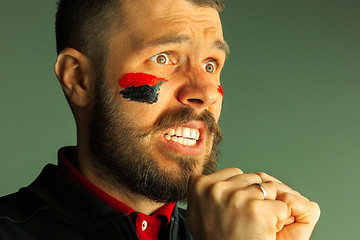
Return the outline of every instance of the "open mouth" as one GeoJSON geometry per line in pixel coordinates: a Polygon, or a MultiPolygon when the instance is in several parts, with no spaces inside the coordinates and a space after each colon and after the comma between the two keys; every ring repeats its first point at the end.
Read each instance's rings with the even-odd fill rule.
{"type": "Polygon", "coordinates": [[[165,148],[160,148],[160,150],[168,154],[168,150],[184,155],[193,156],[198,156],[203,154],[205,149],[205,144],[207,136],[207,127],[205,123],[201,121],[191,121],[193,122],[186,123],[180,126],[171,127],[163,131],[159,136],[162,143],[165,148]]]}
{"type": "Polygon", "coordinates": [[[197,141],[199,140],[200,134],[200,130],[196,128],[184,127],[179,126],[180,127],[173,128],[168,130],[170,131],[164,133],[164,137],[167,141],[171,141],[185,146],[193,146],[197,145],[197,141]]]}

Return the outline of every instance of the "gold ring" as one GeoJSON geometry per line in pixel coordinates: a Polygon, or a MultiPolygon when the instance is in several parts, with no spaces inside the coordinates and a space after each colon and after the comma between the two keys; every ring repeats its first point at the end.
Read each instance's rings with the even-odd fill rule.
{"type": "Polygon", "coordinates": [[[256,183],[254,185],[258,186],[261,191],[262,191],[264,197],[264,201],[266,199],[267,195],[265,188],[260,184],[256,183]]]}

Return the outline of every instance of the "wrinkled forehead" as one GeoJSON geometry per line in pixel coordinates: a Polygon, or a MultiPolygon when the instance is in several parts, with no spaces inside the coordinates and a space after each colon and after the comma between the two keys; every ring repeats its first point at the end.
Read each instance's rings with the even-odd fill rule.
{"type": "Polygon", "coordinates": [[[162,35],[167,32],[174,34],[179,34],[190,35],[196,32],[201,33],[206,36],[221,39],[223,39],[223,35],[220,18],[217,10],[211,7],[198,7],[186,0],[125,0],[122,5],[122,10],[125,17],[125,31],[133,36],[135,41],[141,41],[142,36],[150,36],[150,33],[155,39],[157,34],[162,35]]]}
{"type": "Polygon", "coordinates": [[[144,16],[144,18],[153,18],[165,16],[170,16],[178,14],[181,15],[195,15],[204,11],[205,9],[212,12],[214,17],[218,17],[218,13],[216,9],[209,4],[209,5],[204,4],[200,5],[188,0],[121,0],[121,7],[124,11],[124,13],[127,13],[130,18],[133,16],[137,17],[144,16]]]}

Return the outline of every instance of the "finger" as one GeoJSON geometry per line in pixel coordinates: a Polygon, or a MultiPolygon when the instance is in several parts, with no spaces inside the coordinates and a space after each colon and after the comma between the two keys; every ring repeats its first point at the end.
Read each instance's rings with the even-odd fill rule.
{"type": "Polygon", "coordinates": [[[235,202],[243,203],[245,204],[251,200],[274,200],[276,199],[277,191],[276,187],[274,184],[262,183],[261,184],[264,190],[264,192],[262,191],[260,187],[254,184],[249,186],[245,188],[239,189],[230,188],[228,189],[222,193],[227,199],[237,201],[235,202]]]}
{"type": "Polygon", "coordinates": [[[229,188],[235,188],[239,189],[247,187],[256,183],[262,183],[262,179],[256,174],[250,173],[245,173],[243,174],[235,175],[225,181],[229,183],[229,185],[228,183],[229,188]]]}
{"type": "MultiPolygon", "coordinates": [[[[233,193],[248,187],[254,184],[255,183],[261,183],[261,179],[258,175],[250,173],[245,173],[247,174],[241,174],[235,175],[231,177],[224,181],[220,181],[212,183],[208,182],[204,184],[203,184],[206,188],[207,186],[206,194],[207,192],[209,198],[216,199],[219,201],[225,200],[230,198],[232,193],[233,193]]],[[[248,200],[249,199],[261,199],[261,195],[257,192],[258,196],[246,195],[248,200]]]]}
{"type": "Polygon", "coordinates": [[[263,181],[264,182],[268,181],[272,181],[280,183],[283,183],[280,180],[263,172],[260,172],[256,173],[263,181]]]}
{"type": "Polygon", "coordinates": [[[309,200],[303,196],[294,195],[289,193],[284,193],[278,197],[278,200],[283,201],[288,207],[288,217],[294,217],[296,223],[301,223],[308,224],[310,228],[311,227],[314,227],[320,216],[320,209],[318,204],[314,202],[309,200]]]}
{"type": "Polygon", "coordinates": [[[224,181],[230,178],[244,173],[243,172],[241,169],[237,168],[225,168],[227,169],[222,169],[215,172],[206,176],[211,176],[212,180],[216,182],[219,181],[224,181]]]}
{"type": "Polygon", "coordinates": [[[296,236],[296,239],[309,239],[320,216],[320,209],[317,203],[308,200],[302,196],[293,195],[288,193],[279,196],[279,199],[285,203],[288,207],[288,215],[290,215],[289,219],[293,218],[295,221],[288,223],[288,220],[285,224],[282,231],[278,233],[278,239],[289,239],[288,235],[289,236],[296,236]]]}
{"type": "Polygon", "coordinates": [[[244,204],[250,200],[275,200],[277,195],[277,189],[275,184],[271,183],[261,183],[263,190],[253,183],[260,183],[261,181],[258,175],[249,173],[247,174],[243,174],[237,175],[225,181],[219,181],[212,184],[204,183],[204,180],[200,181],[195,184],[195,190],[192,194],[199,196],[205,196],[205,199],[210,200],[216,202],[228,202],[233,200],[234,198],[236,202],[244,203],[244,204]]]}
{"type": "Polygon", "coordinates": [[[281,192],[283,191],[278,189],[282,187],[284,187],[278,183],[272,182],[263,182],[258,185],[254,184],[244,189],[244,193],[246,192],[249,196],[251,198],[262,200],[276,200],[278,195],[279,195],[279,191],[281,192]]]}
{"type": "Polygon", "coordinates": [[[293,216],[291,216],[286,220],[285,225],[290,225],[294,223],[295,221],[295,217],[293,216]]]}
{"type": "MultiPolygon", "coordinates": [[[[255,184],[259,184],[263,182],[257,174],[249,173],[242,174],[236,175],[226,180],[227,181],[217,182],[210,186],[210,191],[213,196],[217,196],[222,199],[226,199],[230,197],[232,193],[245,189],[243,192],[244,197],[241,199],[264,199],[264,195],[267,195],[266,190],[262,191],[257,191],[255,184]]],[[[270,187],[272,192],[276,193],[276,189],[274,187],[270,187]]],[[[276,196],[276,194],[272,194],[269,196],[276,196]]],[[[275,199],[275,197],[271,197],[268,199],[275,199]]]]}
{"type": "Polygon", "coordinates": [[[210,184],[221,181],[224,181],[234,176],[238,175],[243,174],[243,171],[241,169],[237,168],[229,168],[225,169],[219,170],[209,175],[195,175],[191,176],[190,180],[195,181],[199,178],[205,178],[209,185],[210,184]]]}
{"type": "Polygon", "coordinates": [[[287,192],[296,195],[301,196],[301,194],[293,189],[286,185],[276,178],[269,175],[263,172],[258,172],[260,173],[256,173],[262,180],[264,182],[272,183],[276,185],[277,185],[278,191],[277,195],[279,196],[280,195],[287,192]]]}
{"type": "Polygon", "coordinates": [[[259,199],[266,200],[274,200],[276,199],[278,190],[277,189],[277,184],[275,184],[271,182],[264,182],[260,184],[263,187],[261,188],[260,186],[256,185],[255,184],[248,188],[254,192],[256,191],[258,200],[259,199]]]}
{"type": "Polygon", "coordinates": [[[189,182],[188,190],[189,194],[195,194],[199,196],[205,191],[207,191],[214,192],[215,196],[222,193],[221,192],[221,191],[227,188],[225,181],[235,176],[243,174],[242,170],[238,168],[226,168],[228,169],[223,169],[215,172],[209,175],[195,175],[190,177],[189,182]],[[209,187],[215,185],[215,186],[210,189],[209,188],[209,187]]]}
{"type": "Polygon", "coordinates": [[[301,196],[299,193],[291,189],[285,185],[277,182],[268,181],[270,182],[257,183],[260,185],[254,184],[253,184],[243,189],[243,193],[248,195],[249,200],[250,199],[269,200],[278,200],[278,196],[279,196],[285,193],[292,193],[293,195],[297,195],[301,196]]]}
{"type": "Polygon", "coordinates": [[[290,193],[294,195],[300,196],[302,195],[298,192],[294,190],[288,186],[282,183],[270,181],[265,182],[271,184],[272,184],[276,186],[277,190],[277,197],[285,193],[290,193]]]}

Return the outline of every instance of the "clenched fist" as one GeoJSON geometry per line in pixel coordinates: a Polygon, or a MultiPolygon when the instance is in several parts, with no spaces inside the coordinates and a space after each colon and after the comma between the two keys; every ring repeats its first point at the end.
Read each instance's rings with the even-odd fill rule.
{"type": "Polygon", "coordinates": [[[275,178],[263,173],[259,173],[255,174],[249,173],[244,174],[240,169],[234,168],[229,169],[224,169],[207,176],[201,175],[191,177],[189,185],[187,219],[190,229],[197,240],[285,240],[301,240],[310,239],[311,234],[320,215],[320,209],[317,203],[310,201],[299,193],[293,190],[275,178]],[[264,199],[264,194],[257,184],[261,184],[264,188],[266,192],[266,199],[264,199]]]}

